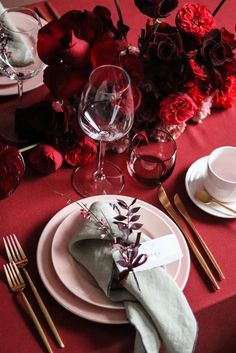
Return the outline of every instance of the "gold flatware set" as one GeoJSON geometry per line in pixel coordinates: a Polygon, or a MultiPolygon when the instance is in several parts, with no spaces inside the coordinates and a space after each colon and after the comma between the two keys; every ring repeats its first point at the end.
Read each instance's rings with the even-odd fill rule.
{"type": "Polygon", "coordinates": [[[214,290],[220,289],[215,276],[208,265],[207,260],[213,266],[217,275],[217,279],[221,280],[225,278],[225,277],[219,265],[208,247],[202,237],[197,230],[192,221],[185,207],[178,194],[175,194],[174,199],[174,203],[181,216],[176,212],[167,195],[163,186],[160,186],[157,191],[158,197],[160,202],[167,212],[175,222],[182,232],[187,242],[189,247],[196,258],[205,274],[212,285],[214,290]],[[184,221],[185,220],[190,227],[192,231],[197,238],[198,242],[200,243],[207,261],[199,250],[190,233],[184,221]]]}
{"type": "Polygon", "coordinates": [[[40,323],[32,307],[23,291],[25,290],[26,284],[21,274],[21,270],[22,271],[44,316],[52,332],[55,337],[59,347],[63,349],[64,344],[46,307],[29,273],[26,268],[26,266],[28,263],[28,259],[15,234],[3,238],[4,245],[9,263],[4,265],[4,269],[5,273],[10,289],[14,292],[19,292],[23,298],[27,309],[44,344],[48,352],[52,353],[52,350],[46,336],[40,323]]]}

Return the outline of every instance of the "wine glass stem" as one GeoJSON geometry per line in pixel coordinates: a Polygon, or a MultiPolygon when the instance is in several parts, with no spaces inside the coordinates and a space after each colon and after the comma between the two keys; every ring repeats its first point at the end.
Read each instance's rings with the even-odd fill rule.
{"type": "Polygon", "coordinates": [[[17,79],[18,91],[18,95],[20,103],[22,103],[23,95],[23,80],[19,78],[17,79]]]}
{"type": "Polygon", "coordinates": [[[103,171],[105,156],[106,146],[106,142],[101,140],[100,139],[99,148],[98,164],[98,168],[97,170],[94,174],[94,176],[95,180],[99,181],[105,179],[106,176],[105,175],[103,171]]]}

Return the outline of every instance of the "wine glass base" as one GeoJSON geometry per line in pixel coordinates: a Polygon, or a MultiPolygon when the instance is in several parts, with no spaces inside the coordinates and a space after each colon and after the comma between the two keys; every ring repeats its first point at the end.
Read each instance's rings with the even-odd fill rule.
{"type": "Polygon", "coordinates": [[[72,176],[72,184],[74,188],[77,193],[84,197],[95,196],[93,195],[119,194],[122,190],[124,186],[124,177],[122,172],[119,167],[110,162],[105,161],[103,170],[106,177],[102,180],[95,180],[94,174],[97,169],[97,162],[95,161],[86,165],[76,168],[72,176]]]}

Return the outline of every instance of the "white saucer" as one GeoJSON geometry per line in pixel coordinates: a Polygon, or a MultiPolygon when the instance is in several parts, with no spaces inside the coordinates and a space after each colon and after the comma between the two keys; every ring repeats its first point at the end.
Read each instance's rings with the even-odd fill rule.
{"type": "MultiPolygon", "coordinates": [[[[207,164],[207,160],[208,156],[206,156],[199,159],[192,164],[189,168],[186,174],[185,180],[185,184],[186,190],[189,196],[193,203],[201,209],[209,214],[219,217],[224,218],[236,218],[236,215],[225,209],[221,206],[217,204],[213,203],[207,205],[197,200],[194,195],[195,195],[196,191],[204,189],[204,184],[203,182],[207,164]]],[[[228,206],[236,210],[236,202],[232,203],[227,203],[228,206]]]]}

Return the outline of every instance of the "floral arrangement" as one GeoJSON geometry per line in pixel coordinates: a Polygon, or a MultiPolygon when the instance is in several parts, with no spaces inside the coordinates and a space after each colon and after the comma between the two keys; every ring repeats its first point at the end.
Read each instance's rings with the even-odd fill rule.
{"type": "MultiPolygon", "coordinates": [[[[119,19],[116,25],[113,23],[109,9],[98,5],[91,11],[76,10],[65,13],[60,19],[51,21],[40,30],[38,38],[38,53],[43,62],[48,65],[44,73],[44,81],[53,96],[53,100],[63,102],[63,104],[44,102],[24,110],[19,110],[16,115],[16,130],[22,138],[31,136],[35,140],[50,144],[63,155],[65,161],[72,166],[86,163],[96,158],[96,143],[85,136],[78,126],[76,114],[74,114],[73,106],[77,106],[80,95],[92,69],[104,64],[112,64],[122,66],[128,73],[131,79],[135,104],[135,117],[131,135],[139,131],[148,131],[157,126],[167,129],[176,139],[185,129],[187,124],[200,122],[209,115],[214,108],[226,109],[231,107],[236,97],[236,59],[235,55],[236,41],[235,36],[224,28],[217,28],[214,17],[225,0],[221,2],[214,12],[210,13],[206,7],[198,3],[186,3],[177,12],[175,19],[175,27],[168,24],[165,19],[178,5],[178,0],[135,0],[136,8],[147,16],[146,26],[141,31],[137,47],[132,46],[128,40],[129,28],[124,22],[118,0],[114,0],[118,11],[119,19]],[[37,115],[42,106],[47,112],[43,119],[37,115]]],[[[118,151],[124,151],[128,145],[128,136],[109,147],[118,151]]]]}

